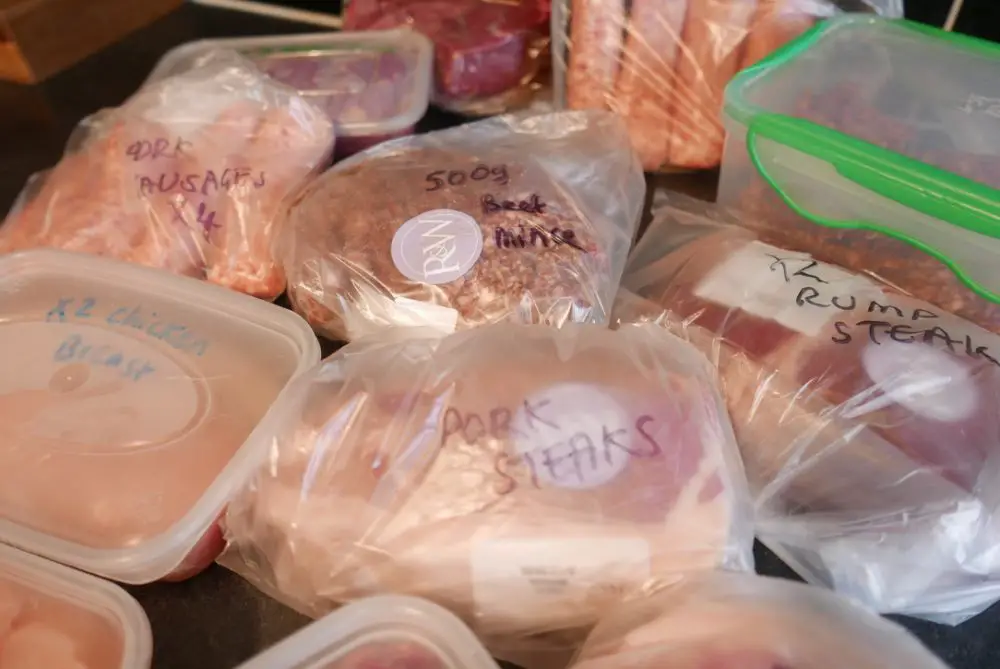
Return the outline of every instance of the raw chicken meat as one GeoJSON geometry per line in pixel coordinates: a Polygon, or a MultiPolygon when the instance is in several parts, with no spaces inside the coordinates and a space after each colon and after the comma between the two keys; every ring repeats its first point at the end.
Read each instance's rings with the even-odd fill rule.
{"type": "Polygon", "coordinates": [[[19,628],[7,638],[0,649],[0,669],[91,669],[77,659],[76,646],[70,638],[41,624],[36,623],[19,628]]]}
{"type": "Polygon", "coordinates": [[[291,198],[282,251],[292,304],[316,329],[332,339],[353,339],[380,328],[403,325],[429,325],[447,331],[506,321],[559,325],[569,322],[605,322],[639,218],[646,186],[619,119],[607,112],[570,112],[562,114],[502,117],[386,144],[328,171],[291,198]]]}
{"type": "Polygon", "coordinates": [[[600,326],[568,326],[564,329],[503,324],[440,338],[431,331],[395,330],[352,343],[324,363],[297,389],[297,407],[287,407],[268,462],[229,506],[226,522],[230,550],[223,561],[296,609],[318,617],[340,602],[387,591],[425,597],[459,614],[475,628],[495,655],[566,647],[613,602],[652,590],[674,573],[718,567],[748,568],[752,542],[741,469],[725,414],[703,357],[652,325],[614,332],[600,326]]]}
{"type": "Polygon", "coordinates": [[[22,530],[4,536],[4,541],[93,573],[128,582],[146,582],[170,574],[173,579],[189,576],[208,566],[223,547],[219,528],[208,529],[222,507],[195,512],[205,496],[218,487],[259,423],[296,371],[319,360],[319,345],[305,323],[285,309],[158,272],[84,256],[38,251],[4,256],[1,274],[5,279],[0,304],[0,366],[11,371],[0,382],[0,516],[19,527],[81,547],[55,555],[47,553],[53,542],[25,538],[22,530]]]}
{"type": "Polygon", "coordinates": [[[646,599],[623,605],[611,613],[595,627],[571,669],[844,669],[948,669],[903,628],[822,591],[796,583],[748,575],[716,573],[684,578],[646,599]]]}
{"type": "Polygon", "coordinates": [[[810,256],[758,242],[750,232],[666,207],[660,207],[623,284],[628,290],[616,308],[616,319],[626,322],[656,320],[709,354],[718,366],[757,507],[759,536],[807,578],[845,591],[882,611],[921,615],[955,606],[962,611],[992,602],[991,587],[970,595],[984,576],[1000,577],[1000,560],[992,548],[1000,522],[993,514],[1000,450],[1000,418],[994,408],[1000,393],[1000,340],[997,336],[868,277],[816,262],[810,256]],[[667,252],[657,259],[650,249],[657,244],[667,252]]]}
{"type": "Polygon", "coordinates": [[[0,669],[103,669],[123,667],[123,632],[108,618],[73,601],[48,594],[48,590],[60,591],[58,582],[44,584],[46,590],[38,589],[3,579],[0,583],[0,611],[4,617],[0,622],[0,669]]]}
{"type": "Polygon", "coordinates": [[[520,0],[516,2],[484,2],[480,0],[350,0],[344,18],[344,30],[375,30],[409,26],[430,38],[435,43],[435,102],[453,110],[499,113],[528,91],[525,86],[537,73],[541,60],[540,56],[547,41],[549,24],[549,3],[545,0],[520,0]]]}
{"type": "Polygon", "coordinates": [[[81,124],[66,156],[49,173],[31,181],[0,231],[0,253],[42,246],[114,257],[202,279],[271,300],[284,290],[285,278],[270,249],[280,202],[290,190],[323,163],[333,146],[332,126],[326,116],[291,91],[275,83],[234,54],[220,54],[191,69],[142,88],[119,108],[102,112],[81,124]]]}

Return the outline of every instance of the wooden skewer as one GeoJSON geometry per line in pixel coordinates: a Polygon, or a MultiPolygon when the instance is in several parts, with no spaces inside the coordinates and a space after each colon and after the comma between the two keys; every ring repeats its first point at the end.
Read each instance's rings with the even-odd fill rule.
{"type": "Polygon", "coordinates": [[[964,0],[953,0],[949,13],[943,27],[944,31],[952,31],[956,23],[964,2],[964,0]]]}
{"type": "Polygon", "coordinates": [[[313,25],[333,29],[339,29],[343,26],[341,17],[335,15],[316,12],[279,7],[249,0],[189,0],[195,4],[274,18],[313,25]]]}

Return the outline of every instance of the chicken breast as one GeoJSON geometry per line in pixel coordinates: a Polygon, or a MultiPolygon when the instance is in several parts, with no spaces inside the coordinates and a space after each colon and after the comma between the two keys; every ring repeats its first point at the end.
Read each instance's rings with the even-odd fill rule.
{"type": "Polygon", "coordinates": [[[0,253],[41,246],[109,256],[210,281],[249,294],[273,300],[284,290],[285,278],[271,250],[280,203],[289,191],[322,164],[334,145],[331,122],[294,92],[270,80],[235,54],[218,54],[192,68],[142,88],[121,106],[83,121],[65,157],[47,174],[33,180],[0,230],[0,253]]]}
{"type": "Polygon", "coordinates": [[[569,326],[564,331],[538,326],[496,325],[442,338],[402,330],[350,344],[323,364],[299,391],[300,405],[289,410],[267,463],[229,507],[226,522],[230,551],[223,561],[300,611],[318,617],[340,602],[383,592],[421,595],[460,614],[501,658],[526,648],[569,648],[609,604],[650,591],[673,573],[719,567],[746,568],[751,564],[751,537],[741,471],[722,406],[700,355],[651,326],[615,333],[599,326],[569,326]]]}

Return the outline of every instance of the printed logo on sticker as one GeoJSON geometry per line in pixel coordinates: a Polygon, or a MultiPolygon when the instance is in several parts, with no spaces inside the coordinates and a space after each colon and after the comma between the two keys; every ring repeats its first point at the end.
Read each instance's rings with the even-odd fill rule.
{"type": "Polygon", "coordinates": [[[466,213],[448,209],[439,209],[425,212],[405,222],[397,231],[392,241],[391,250],[393,262],[400,272],[410,280],[433,285],[446,284],[461,278],[479,261],[483,248],[483,232],[477,221],[466,213]]]}
{"type": "Polygon", "coordinates": [[[540,483],[574,489],[591,489],[607,484],[623,472],[630,463],[630,455],[628,449],[607,447],[609,440],[613,443],[616,438],[628,438],[632,431],[630,415],[612,396],[591,386],[580,384],[561,384],[549,388],[527,399],[515,415],[512,424],[518,428],[514,435],[514,445],[520,455],[534,464],[532,470],[540,483]]]}

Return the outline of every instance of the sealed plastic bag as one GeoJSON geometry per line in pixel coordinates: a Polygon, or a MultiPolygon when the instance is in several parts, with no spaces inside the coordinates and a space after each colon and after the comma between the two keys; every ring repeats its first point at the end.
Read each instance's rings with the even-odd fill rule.
{"type": "Polygon", "coordinates": [[[606,322],[644,202],[645,182],[620,120],[608,112],[567,112],[547,115],[498,117],[451,129],[385,143],[340,164],[306,186],[291,199],[281,252],[293,305],[319,330],[333,339],[351,339],[385,326],[416,325],[447,331],[507,320],[558,325],[568,322],[606,322]]]}
{"type": "Polygon", "coordinates": [[[841,11],[875,11],[890,17],[902,17],[902,0],[631,0],[555,0],[552,37],[557,105],[571,109],[612,109],[626,118],[634,146],[646,170],[711,168],[720,164],[725,133],[721,119],[724,87],[738,71],[751,65],[811,27],[817,21],[841,11]]]}
{"type": "Polygon", "coordinates": [[[549,35],[550,0],[359,0],[347,0],[344,15],[344,30],[384,30],[407,25],[425,35],[435,43],[435,104],[456,112],[483,115],[499,113],[523,106],[531,101],[533,80],[546,60],[549,35]]]}
{"type": "Polygon", "coordinates": [[[572,669],[846,669],[948,669],[903,628],[823,591],[792,582],[748,575],[716,572],[685,578],[646,599],[626,604],[611,612],[590,635],[572,669]]]}
{"type": "Polygon", "coordinates": [[[625,322],[656,320],[709,354],[718,366],[755,501],[758,536],[808,581],[828,585],[883,612],[903,613],[955,624],[1000,599],[1000,521],[996,514],[1000,485],[1000,340],[997,336],[869,276],[815,261],[809,255],[765,244],[716,209],[710,218],[690,210],[711,205],[670,204],[657,194],[653,221],[631,262],[614,318],[625,322]]]}
{"type": "Polygon", "coordinates": [[[43,246],[114,257],[210,281],[252,295],[272,299],[284,291],[284,276],[271,248],[281,199],[323,162],[334,144],[330,120],[293,91],[269,79],[235,53],[219,52],[195,67],[142,88],[120,107],[100,112],[82,122],[61,161],[50,171],[31,180],[0,231],[0,252],[43,246]]]}
{"type": "Polygon", "coordinates": [[[611,603],[647,592],[677,572],[722,567],[749,569],[752,563],[752,526],[743,471],[710,364],[689,345],[649,325],[614,331],[593,324],[562,328],[500,324],[441,337],[427,329],[394,329],[346,345],[297,386],[274,436],[269,458],[230,504],[225,522],[229,549],[222,561],[303,614],[319,616],[345,601],[380,592],[427,597],[464,617],[501,658],[528,651],[568,650],[611,603]]]}

